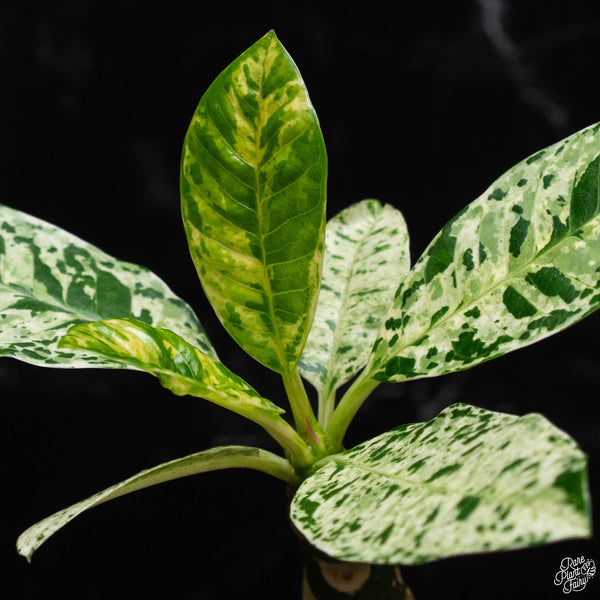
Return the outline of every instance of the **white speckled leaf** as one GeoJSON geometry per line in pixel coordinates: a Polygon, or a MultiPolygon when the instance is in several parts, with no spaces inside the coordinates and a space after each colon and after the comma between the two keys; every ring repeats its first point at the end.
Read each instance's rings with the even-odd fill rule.
{"type": "Polygon", "coordinates": [[[200,100],[184,141],[181,174],[182,211],[190,251],[204,290],[222,324],[246,352],[268,367],[282,374],[294,371],[301,355],[315,311],[321,272],[325,228],[326,152],[317,117],[298,69],[272,30],[247,50],[219,75],[200,100]]]}
{"type": "Polygon", "coordinates": [[[590,510],[586,458],[573,440],[538,413],[521,417],[489,411],[464,404],[456,404],[447,408],[429,422],[403,425],[368,441],[342,454],[334,456],[301,485],[291,503],[291,520],[313,545],[327,554],[340,559],[373,563],[417,564],[458,554],[502,550],[538,545],[558,540],[591,535],[590,510]]]}
{"type": "Polygon", "coordinates": [[[216,356],[204,330],[190,307],[171,292],[164,282],[146,268],[118,260],[60,228],[0,204],[0,355],[9,356],[38,365],[53,367],[119,367],[114,362],[91,355],[77,354],[56,348],[57,339],[73,324],[109,318],[133,317],[153,325],[169,328],[200,347],[206,353],[216,356]]]}
{"type": "Polygon", "coordinates": [[[374,378],[384,381],[398,381],[461,370],[537,341],[570,326],[600,307],[600,124],[596,124],[524,160],[501,177],[479,198],[468,206],[445,226],[419,260],[400,288],[377,341],[373,358],[367,370],[374,378]]]}
{"type": "Polygon", "coordinates": [[[355,204],[339,213],[327,223],[323,274],[316,314],[299,366],[300,373],[316,387],[321,397],[327,398],[341,385],[352,378],[366,363],[377,334],[389,309],[395,292],[410,268],[408,236],[405,222],[400,212],[388,205],[369,199],[355,204]]]}
{"type": "Polygon", "coordinates": [[[171,331],[154,327],[132,319],[115,319],[77,325],[70,328],[59,342],[59,348],[68,348],[96,354],[102,358],[121,363],[125,366],[146,371],[157,377],[162,385],[177,395],[190,395],[206,399],[256,421],[266,416],[276,418],[285,411],[268,400],[262,397],[247,383],[214,358],[202,352],[171,331]]]}
{"type": "Polygon", "coordinates": [[[293,481],[294,475],[292,468],[286,460],[262,449],[242,446],[227,446],[214,448],[173,460],[143,471],[84,500],[58,512],[35,524],[20,535],[17,542],[18,552],[30,561],[32,555],[47,539],[80,514],[93,507],[123,495],[148,487],[179,478],[215,470],[234,468],[249,468],[267,472],[286,481],[293,481]]]}

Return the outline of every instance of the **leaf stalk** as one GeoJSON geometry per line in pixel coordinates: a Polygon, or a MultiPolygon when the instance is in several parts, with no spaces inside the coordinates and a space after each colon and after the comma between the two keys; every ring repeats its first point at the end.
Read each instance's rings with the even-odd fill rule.
{"type": "Polygon", "coordinates": [[[336,395],[335,389],[326,393],[322,389],[319,393],[318,398],[318,421],[321,427],[325,430],[327,429],[330,420],[335,407],[335,399],[336,395]]]}
{"type": "Polygon", "coordinates": [[[289,454],[289,458],[294,467],[303,470],[311,466],[314,462],[314,457],[309,444],[281,417],[270,418],[262,420],[252,419],[258,424],[262,426],[273,439],[289,454]]]}
{"type": "Polygon", "coordinates": [[[343,447],[342,443],[347,429],[357,412],[364,402],[376,388],[380,382],[371,378],[363,371],[342,397],[338,405],[333,412],[329,425],[326,431],[327,438],[331,447],[336,451],[341,451],[343,447]]]}
{"type": "MultiPolygon", "coordinates": [[[[325,456],[330,453],[325,443],[325,435],[315,416],[303,383],[297,370],[285,372],[282,376],[284,385],[290,404],[291,409],[293,414],[298,434],[310,447],[314,449],[319,457],[325,456]]],[[[312,462],[314,462],[314,456],[312,462]]]]}

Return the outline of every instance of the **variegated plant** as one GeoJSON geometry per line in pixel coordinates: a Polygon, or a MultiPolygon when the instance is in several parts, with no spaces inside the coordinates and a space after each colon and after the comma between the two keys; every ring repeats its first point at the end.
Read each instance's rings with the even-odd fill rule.
{"type": "MultiPolygon", "coordinates": [[[[226,330],[247,353],[282,377],[294,424],[282,417],[284,410],[221,364],[192,309],[147,269],[117,260],[70,234],[16,210],[0,205],[0,353],[41,366],[123,368],[147,371],[174,394],[196,396],[230,409],[262,426],[282,447],[283,456],[257,448],[231,446],[209,449],[144,471],[31,527],[18,539],[18,551],[28,558],[53,533],[84,510],[118,496],[171,479],[215,469],[241,467],[261,470],[283,480],[294,492],[289,512],[295,526],[316,548],[340,560],[374,564],[415,564],[456,554],[518,548],[591,533],[585,456],[572,439],[538,414],[517,417],[462,405],[450,406],[430,422],[402,425],[346,452],[343,447],[344,432],[363,402],[379,383],[435,376],[462,370],[537,341],[579,321],[600,306],[600,124],[594,125],[518,163],[443,228],[411,270],[406,225],[398,210],[374,200],[359,201],[325,223],[327,158],[319,123],[299,71],[271,31],[222,71],[199,102],[184,142],[181,167],[182,213],[190,251],[205,293],[226,330]],[[310,382],[318,393],[318,411],[313,412],[302,378],[310,382]],[[352,381],[340,398],[337,390],[352,381]]],[[[321,566],[308,573],[307,589],[334,584],[321,566]]],[[[395,576],[386,583],[404,598],[405,590],[395,576]]],[[[376,585],[361,570],[360,589],[376,585]]]]}

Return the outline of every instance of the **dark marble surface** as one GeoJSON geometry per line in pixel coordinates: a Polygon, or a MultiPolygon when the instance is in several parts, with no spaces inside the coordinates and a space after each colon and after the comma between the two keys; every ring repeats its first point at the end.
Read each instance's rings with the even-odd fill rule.
{"type": "MultiPolygon", "coordinates": [[[[227,3],[71,1],[6,3],[0,9],[0,66],[2,75],[0,159],[3,202],[56,223],[121,258],[149,266],[195,307],[224,362],[277,402],[282,387],[228,340],[204,299],[188,255],[179,215],[178,170],[181,142],[195,106],[205,88],[225,65],[270,28],[274,28],[302,71],[320,117],[329,154],[329,215],[367,196],[398,206],[407,219],[415,259],[442,225],[505,170],[529,154],[600,119],[598,73],[600,10],[594,1],[528,1],[396,2],[247,3],[244,9],[227,3]]],[[[284,491],[278,482],[256,473],[215,473],[167,484],[109,503],[76,520],[41,549],[30,567],[13,552],[13,539],[32,522],[147,467],[217,444],[242,443],[271,446],[256,426],[198,399],[173,397],[143,373],[44,370],[4,358],[0,363],[0,392],[3,410],[3,510],[1,524],[2,563],[10,567],[2,585],[14,600],[109,600],[152,598],[206,600],[299,598],[299,555],[286,521],[284,491]]],[[[405,384],[381,386],[361,411],[346,440],[350,445],[403,422],[428,419],[456,400],[514,413],[541,412],[576,438],[589,455],[592,492],[600,499],[600,421],[598,414],[600,316],[595,316],[551,339],[463,373],[405,384]]],[[[562,557],[583,555],[600,561],[598,537],[531,550],[460,558],[404,569],[418,600],[562,598],[552,579],[562,557]]],[[[598,597],[599,576],[578,597],[598,597]]]]}

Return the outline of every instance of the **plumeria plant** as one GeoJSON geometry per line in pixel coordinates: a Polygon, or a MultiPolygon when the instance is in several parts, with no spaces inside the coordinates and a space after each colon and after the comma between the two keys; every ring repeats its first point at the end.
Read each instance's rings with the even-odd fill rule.
{"type": "Polygon", "coordinates": [[[45,367],[138,369],[153,374],[171,393],[203,398],[256,422],[281,445],[281,454],[244,445],[211,448],[143,471],[32,526],[18,538],[18,551],[27,558],[55,532],[85,510],[122,495],[172,479],[218,469],[250,468],[278,477],[289,487],[291,522],[306,548],[304,598],[328,598],[333,591],[363,598],[410,598],[396,565],[421,563],[459,554],[513,549],[591,535],[586,457],[573,440],[538,413],[519,417],[461,404],[451,405],[429,422],[404,424],[347,450],[343,436],[360,407],[381,382],[397,382],[458,372],[540,340],[581,320],[600,306],[600,123],[587,128],[519,162],[445,225],[411,269],[405,221],[398,210],[370,198],[351,205],[326,223],[327,155],[317,116],[297,67],[271,30],[234,61],[215,80],[201,99],[185,137],[181,162],[182,215],[190,251],[205,294],[227,332],[252,357],[282,378],[288,400],[264,397],[220,362],[194,311],[148,269],[118,260],[59,228],[8,207],[0,206],[0,354],[45,367]],[[304,381],[313,385],[319,400],[311,405],[304,381]]]}

